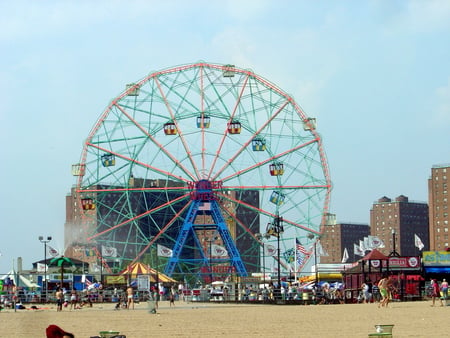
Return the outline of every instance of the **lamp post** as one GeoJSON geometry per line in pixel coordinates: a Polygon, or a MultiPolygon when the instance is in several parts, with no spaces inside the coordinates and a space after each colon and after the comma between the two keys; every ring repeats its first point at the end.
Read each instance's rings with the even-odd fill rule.
{"type": "MultiPolygon", "coordinates": [[[[256,233],[255,236],[258,241],[262,244],[262,253],[263,263],[262,267],[263,279],[263,287],[264,293],[265,291],[265,287],[266,281],[265,274],[265,244],[263,240],[265,237],[265,239],[269,239],[271,234],[265,233],[266,234],[256,233]]],[[[263,300],[265,301],[265,292],[264,294],[264,296],[263,300]]]]}
{"type": "Polygon", "coordinates": [[[44,273],[43,286],[45,293],[45,297],[44,295],[45,301],[46,303],[47,299],[47,285],[48,287],[47,280],[47,243],[51,241],[52,239],[52,237],[51,236],[47,236],[45,240],[44,237],[45,236],[39,236],[38,238],[40,242],[44,244],[44,273]]]}
{"type": "Polygon", "coordinates": [[[282,223],[283,223],[283,218],[281,217],[277,214],[274,220],[273,227],[274,233],[277,238],[277,266],[278,272],[277,279],[278,283],[277,290],[277,298],[281,298],[281,271],[280,264],[280,237],[281,235],[284,231],[282,223]]]}
{"type": "Polygon", "coordinates": [[[391,229],[392,237],[393,247],[392,245],[393,250],[390,252],[389,257],[399,257],[400,255],[396,250],[396,232],[394,228],[391,229]]]}

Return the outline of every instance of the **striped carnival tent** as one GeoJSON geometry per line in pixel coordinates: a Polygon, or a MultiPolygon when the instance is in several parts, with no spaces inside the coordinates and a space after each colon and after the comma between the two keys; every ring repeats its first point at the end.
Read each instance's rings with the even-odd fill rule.
{"type": "Polygon", "coordinates": [[[164,283],[176,283],[177,281],[170,277],[156,270],[145,264],[137,262],[130,265],[120,272],[120,275],[128,276],[132,279],[136,279],[138,275],[150,275],[150,282],[156,282],[158,278],[158,281],[164,283]]]}

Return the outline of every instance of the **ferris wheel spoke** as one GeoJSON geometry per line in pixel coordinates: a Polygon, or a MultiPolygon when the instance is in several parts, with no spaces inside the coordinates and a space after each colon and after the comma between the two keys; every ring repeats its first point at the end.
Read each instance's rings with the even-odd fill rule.
{"type": "Polygon", "coordinates": [[[185,167],[160,143],[146,130],[136,121],[124,110],[118,105],[116,105],[119,110],[132,122],[133,122],[138,129],[149,139],[171,160],[174,163],[189,177],[193,178],[193,175],[188,171],[186,167],[185,167]]]}
{"type": "Polygon", "coordinates": [[[133,263],[139,260],[140,257],[162,236],[188,208],[190,206],[191,202],[189,202],[181,208],[179,212],[175,213],[172,218],[164,227],[160,228],[158,233],[152,238],[150,240],[148,244],[141,250],[136,257],[132,262],[133,263]]]}
{"type": "MultiPolygon", "coordinates": [[[[152,170],[154,172],[156,172],[168,177],[170,177],[177,181],[188,182],[184,177],[174,175],[173,173],[166,171],[163,170],[158,167],[142,162],[127,156],[121,154],[96,145],[91,143],[88,143],[89,146],[97,149],[106,152],[113,154],[113,155],[123,159],[128,162],[139,165],[140,166],[144,168],[152,170]]],[[[174,162],[178,164],[178,161],[174,162]]]]}
{"type": "MultiPolygon", "coordinates": [[[[156,84],[162,98],[165,104],[166,108],[178,131],[180,139],[185,151],[189,158],[190,162],[190,163],[196,174],[196,177],[199,177],[199,171],[197,165],[193,160],[192,157],[191,152],[183,135],[183,134],[182,130],[181,130],[171,106],[161,86],[161,84],[158,78],[154,78],[154,80],[156,84]]],[[[192,177],[192,175],[189,176],[192,177]]]]}
{"type": "MultiPolygon", "coordinates": [[[[212,162],[211,167],[209,173],[208,179],[211,179],[211,174],[214,172],[217,161],[219,158],[227,136],[228,136],[228,126],[225,126],[225,127],[222,138],[220,142],[214,158],[212,162]]],[[[246,90],[249,77],[248,73],[244,81],[241,89],[235,103],[232,111],[230,115],[230,119],[229,124],[233,121],[242,98],[243,94],[246,90]]]]}
{"type": "Polygon", "coordinates": [[[216,180],[227,167],[231,163],[248,147],[253,140],[255,136],[259,135],[264,128],[266,128],[275,117],[288,105],[289,101],[285,101],[283,105],[264,123],[261,126],[254,134],[251,138],[248,139],[236,153],[232,156],[231,157],[222,168],[218,170],[218,171],[213,178],[213,180],[216,180]]]}
{"type": "Polygon", "coordinates": [[[160,210],[177,202],[187,198],[191,195],[189,193],[184,195],[183,195],[171,201],[169,201],[145,212],[128,219],[120,223],[115,225],[108,229],[101,232],[99,232],[92,236],[87,238],[90,241],[106,234],[130,223],[136,220],[155,212],[160,210]]]}

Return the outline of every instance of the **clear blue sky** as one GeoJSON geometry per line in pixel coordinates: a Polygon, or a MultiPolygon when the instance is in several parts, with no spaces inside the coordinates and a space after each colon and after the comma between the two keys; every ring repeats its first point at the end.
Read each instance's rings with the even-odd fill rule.
{"type": "Polygon", "coordinates": [[[231,63],[261,75],[292,95],[310,117],[316,117],[327,155],[333,184],[331,212],[336,213],[338,221],[369,223],[369,211],[373,202],[384,195],[394,198],[402,193],[412,200],[427,201],[427,181],[433,164],[450,163],[450,0],[409,1],[405,0],[365,1],[263,1],[20,1],[0,1],[0,96],[0,146],[2,184],[0,206],[0,273],[8,272],[18,256],[22,256],[25,270],[31,268],[31,263],[43,258],[43,246],[38,240],[39,235],[53,235],[52,246],[62,250],[65,215],[65,196],[76,182],[70,171],[71,165],[79,160],[83,141],[109,101],[123,91],[125,84],[142,78],[152,71],[201,60],[214,63],[231,63]]]}

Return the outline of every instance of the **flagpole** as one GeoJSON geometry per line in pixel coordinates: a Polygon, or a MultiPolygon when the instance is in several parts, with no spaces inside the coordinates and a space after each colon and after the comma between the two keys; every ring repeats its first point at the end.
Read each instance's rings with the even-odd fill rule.
{"type": "Polygon", "coordinates": [[[293,241],[294,239],[294,277],[296,282],[297,280],[297,270],[298,268],[297,263],[298,265],[297,260],[297,253],[296,240],[294,237],[293,241]]]}

